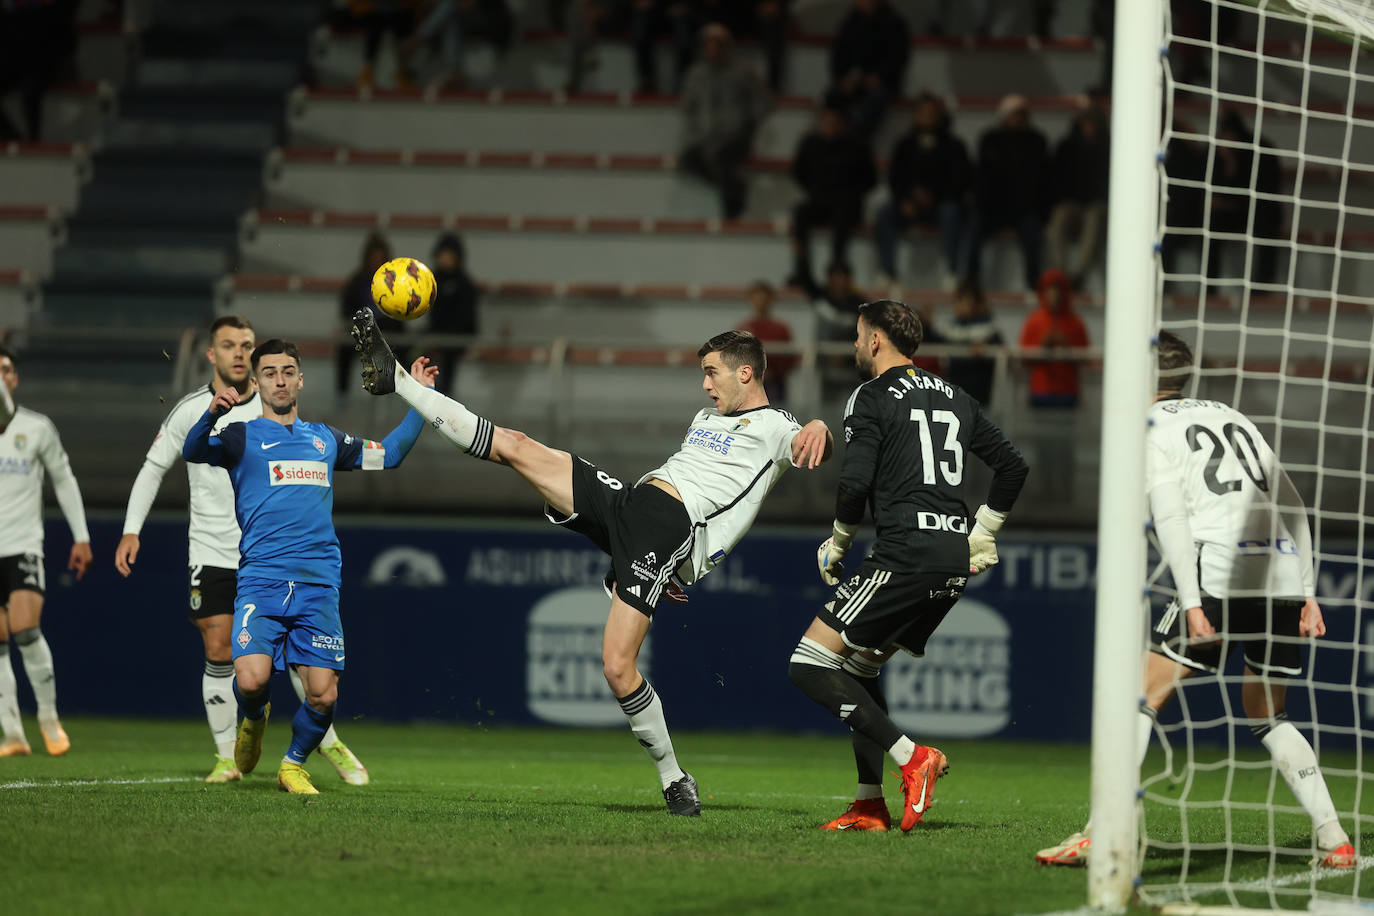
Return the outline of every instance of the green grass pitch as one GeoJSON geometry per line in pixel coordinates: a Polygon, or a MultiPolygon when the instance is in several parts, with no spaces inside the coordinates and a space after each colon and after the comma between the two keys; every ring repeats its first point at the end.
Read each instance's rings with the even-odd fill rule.
{"type": "MultiPolygon", "coordinates": [[[[1087,813],[1088,748],[975,741],[943,742],[953,770],[938,786],[935,808],[912,834],[828,833],[814,828],[842,811],[853,791],[853,765],[846,737],[687,733],[674,736],[680,758],[700,782],[704,807],[701,819],[670,818],[664,811],[652,766],[625,731],[529,730],[340,723],[341,733],[373,773],[370,787],[346,787],[318,755],[308,765],[322,794],[310,800],[279,793],[272,775],[289,733],[285,721],[270,725],[260,770],[240,784],[210,787],[199,781],[211,763],[204,723],[70,719],[73,751],[66,756],[0,759],[0,846],[7,866],[2,895],[5,913],[263,913],[326,910],[332,913],[891,913],[964,914],[1040,913],[1080,908],[1086,900],[1084,871],[1035,867],[1033,852],[1079,828],[1087,813]]],[[[1348,892],[1352,878],[1322,881],[1321,889],[1348,892]]],[[[1303,842],[1303,824],[1283,822],[1294,843],[1303,842]]],[[[896,780],[888,779],[889,807],[899,808],[896,780]]],[[[1332,787],[1338,796],[1354,793],[1350,779],[1332,787]]],[[[1262,878],[1265,866],[1257,857],[1250,871],[1262,878]]],[[[1153,857],[1147,865],[1167,869],[1169,860],[1153,857]]]]}

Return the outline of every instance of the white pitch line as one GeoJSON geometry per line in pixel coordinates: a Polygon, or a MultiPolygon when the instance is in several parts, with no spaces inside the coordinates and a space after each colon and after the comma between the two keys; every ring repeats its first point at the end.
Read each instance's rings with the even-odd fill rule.
{"type": "MultiPolygon", "coordinates": [[[[1374,856],[1360,856],[1356,868],[1315,868],[1311,871],[1255,880],[1235,885],[1230,890],[1235,893],[1261,892],[1265,890],[1348,876],[1374,867],[1374,856]]],[[[1151,893],[1146,889],[1151,903],[1160,904],[1167,904],[1183,900],[1187,895],[1186,889],[1170,889],[1160,892],[1151,893]]]]}
{"type": "Polygon", "coordinates": [[[5,783],[0,783],[0,790],[28,789],[33,788],[60,788],[105,785],[133,785],[201,782],[201,778],[191,777],[161,777],[157,778],[121,779],[57,780],[46,781],[24,780],[5,783]]]}

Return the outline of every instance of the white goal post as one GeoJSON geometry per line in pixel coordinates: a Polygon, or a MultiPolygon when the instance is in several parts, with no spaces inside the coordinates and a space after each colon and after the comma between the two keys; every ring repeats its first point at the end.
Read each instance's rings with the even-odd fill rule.
{"type": "Polygon", "coordinates": [[[1374,616],[1365,613],[1374,593],[1374,544],[1366,544],[1374,503],[1374,105],[1374,0],[1117,0],[1114,43],[1094,678],[1089,906],[1116,911],[1137,897],[1168,912],[1260,912],[1246,907],[1309,907],[1313,912],[1374,913],[1374,856],[1362,841],[1374,818],[1364,747],[1374,718],[1374,616]],[[1356,854],[1355,867],[1324,868],[1315,837],[1316,807],[1298,805],[1258,740],[1277,719],[1249,720],[1241,709],[1238,666],[1191,680],[1154,733],[1165,749],[1166,770],[1141,781],[1136,744],[1151,593],[1168,594],[1168,578],[1147,569],[1146,411],[1155,390],[1154,340],[1160,328],[1175,330],[1194,347],[1196,394],[1226,402],[1253,420],[1295,482],[1311,524],[1317,598],[1326,614],[1329,637],[1303,644],[1304,673],[1286,681],[1292,724],[1312,745],[1356,854]]]}
{"type": "Polygon", "coordinates": [[[1137,872],[1136,792],[1140,780],[1132,747],[1135,741],[1134,719],[1141,691],[1142,615],[1146,606],[1145,589],[1145,412],[1153,386],[1152,341],[1157,325],[1156,216],[1159,182],[1161,80],[1159,64],[1165,0],[1118,0],[1115,20],[1101,448],[1092,724],[1091,816],[1094,847],[1088,870],[1089,904],[1108,909],[1125,905],[1132,892],[1137,872]]]}

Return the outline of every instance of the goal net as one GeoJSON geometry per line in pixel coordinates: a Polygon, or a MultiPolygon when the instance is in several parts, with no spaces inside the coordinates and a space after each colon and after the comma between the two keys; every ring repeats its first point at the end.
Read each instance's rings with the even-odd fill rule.
{"type": "MultiPolygon", "coordinates": [[[[1194,349],[1193,394],[1232,405],[1256,423],[1300,493],[1311,530],[1317,595],[1328,629],[1323,639],[1301,639],[1303,674],[1285,678],[1287,717],[1313,747],[1343,828],[1357,851],[1354,867],[1322,868],[1311,821],[1253,728],[1267,722],[1248,718],[1242,704],[1243,660],[1237,651],[1217,675],[1200,674],[1179,683],[1171,706],[1160,715],[1140,777],[1137,880],[1139,900],[1175,912],[1293,909],[1374,913],[1374,772],[1365,758],[1366,725],[1374,725],[1374,615],[1367,611],[1374,580],[1365,521],[1371,517],[1371,426],[1374,389],[1374,113],[1374,0],[1182,0],[1163,4],[1164,42],[1157,73],[1162,109],[1156,237],[1156,325],[1182,336],[1194,349]]],[[[1152,548],[1147,586],[1156,615],[1173,596],[1171,576],[1152,548]]],[[[1133,306],[1109,300],[1108,309],[1133,306]]]]}

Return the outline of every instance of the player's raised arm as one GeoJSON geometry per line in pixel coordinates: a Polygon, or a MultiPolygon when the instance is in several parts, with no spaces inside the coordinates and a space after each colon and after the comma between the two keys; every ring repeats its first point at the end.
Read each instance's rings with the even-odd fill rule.
{"type": "MultiPolygon", "coordinates": [[[[339,442],[339,447],[336,468],[341,469],[384,470],[399,467],[423,430],[425,422],[423,416],[412,408],[403,419],[401,423],[379,442],[343,435],[335,431],[339,442]]],[[[421,355],[412,365],[410,372],[412,378],[429,388],[433,388],[438,371],[429,358],[421,355]]]]}
{"type": "Polygon", "coordinates": [[[182,449],[182,457],[189,462],[210,464],[228,468],[236,465],[243,455],[245,436],[240,424],[235,423],[225,427],[220,436],[211,435],[217,418],[239,402],[239,393],[229,386],[217,394],[207,410],[187,433],[182,449]]]}

